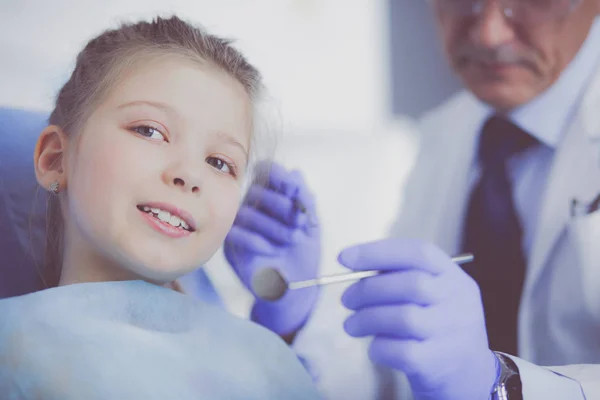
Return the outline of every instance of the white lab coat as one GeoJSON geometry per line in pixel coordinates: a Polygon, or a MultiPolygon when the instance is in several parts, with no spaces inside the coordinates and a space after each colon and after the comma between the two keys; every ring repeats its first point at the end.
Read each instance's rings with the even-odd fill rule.
{"type": "MultiPolygon", "coordinates": [[[[570,217],[571,199],[590,201],[600,192],[600,70],[582,97],[578,110],[569,122],[555,154],[545,193],[542,197],[538,226],[529,257],[519,316],[519,358],[513,357],[520,370],[525,399],[600,400],[600,211],[577,217],[570,217]],[[536,365],[557,366],[544,368],[536,365]]],[[[442,106],[426,115],[420,123],[420,152],[412,175],[404,191],[405,195],[400,215],[392,230],[392,236],[416,237],[432,241],[451,255],[459,251],[462,228],[469,195],[469,172],[475,156],[481,120],[475,98],[464,90],[442,106]]],[[[399,373],[396,377],[396,398],[403,399],[407,392],[405,379],[399,373]]]]}

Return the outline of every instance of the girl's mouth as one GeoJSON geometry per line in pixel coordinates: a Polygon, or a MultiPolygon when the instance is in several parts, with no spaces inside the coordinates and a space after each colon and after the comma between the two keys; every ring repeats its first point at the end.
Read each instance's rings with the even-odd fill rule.
{"type": "Polygon", "coordinates": [[[166,228],[176,229],[178,230],[185,231],[190,233],[195,231],[188,223],[178,216],[173,214],[168,211],[159,208],[142,205],[138,205],[137,207],[139,211],[146,214],[146,215],[157,223],[162,225],[166,228]]]}

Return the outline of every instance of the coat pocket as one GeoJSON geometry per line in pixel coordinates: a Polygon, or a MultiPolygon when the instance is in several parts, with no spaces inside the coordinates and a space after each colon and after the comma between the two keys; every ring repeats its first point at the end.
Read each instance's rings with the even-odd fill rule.
{"type": "Polygon", "coordinates": [[[591,213],[583,216],[575,217],[571,223],[570,228],[574,246],[581,272],[583,296],[587,309],[591,310],[600,325],[600,210],[591,213]]]}

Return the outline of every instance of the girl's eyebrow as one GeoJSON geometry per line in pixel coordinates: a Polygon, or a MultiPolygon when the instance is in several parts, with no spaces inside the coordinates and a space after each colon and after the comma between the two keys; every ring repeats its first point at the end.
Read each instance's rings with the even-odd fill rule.
{"type": "Polygon", "coordinates": [[[136,106],[150,106],[161,110],[167,113],[171,114],[175,114],[175,110],[171,107],[166,104],[159,102],[153,101],[139,100],[137,101],[133,101],[122,104],[117,107],[117,108],[121,109],[136,106]]]}
{"type": "Polygon", "coordinates": [[[244,146],[230,134],[226,132],[222,131],[217,131],[219,132],[215,132],[215,136],[216,136],[222,139],[228,143],[233,145],[239,148],[243,153],[246,159],[247,162],[248,158],[248,152],[245,146],[244,146]]]}

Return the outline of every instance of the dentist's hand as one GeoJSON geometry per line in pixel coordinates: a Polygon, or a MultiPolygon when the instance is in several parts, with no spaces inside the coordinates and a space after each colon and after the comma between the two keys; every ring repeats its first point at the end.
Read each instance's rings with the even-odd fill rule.
{"type": "Polygon", "coordinates": [[[344,250],[339,257],[340,263],[353,270],[385,270],[387,273],[361,280],[348,288],[341,299],[347,308],[356,311],[345,321],[345,331],[353,337],[375,336],[368,352],[373,361],[404,372],[408,377],[415,399],[458,400],[487,400],[499,374],[496,357],[489,348],[480,293],[477,285],[466,273],[438,248],[420,241],[394,238],[352,247],[344,250]]]}
{"type": "MultiPolygon", "coordinates": [[[[266,267],[275,267],[290,281],[316,278],[321,253],[320,230],[316,217],[315,202],[300,173],[296,171],[288,172],[281,166],[275,163],[270,166],[268,177],[262,184],[253,183],[239,211],[233,226],[224,243],[225,256],[236,272],[241,281],[251,290],[251,278],[258,269],[266,267]],[[306,208],[303,213],[302,206],[306,208]]],[[[292,335],[304,325],[314,308],[318,295],[317,287],[289,292],[276,302],[265,301],[257,298],[252,311],[252,320],[283,336],[292,335]]],[[[259,168],[264,171],[269,166],[263,163],[259,168]]]]}

